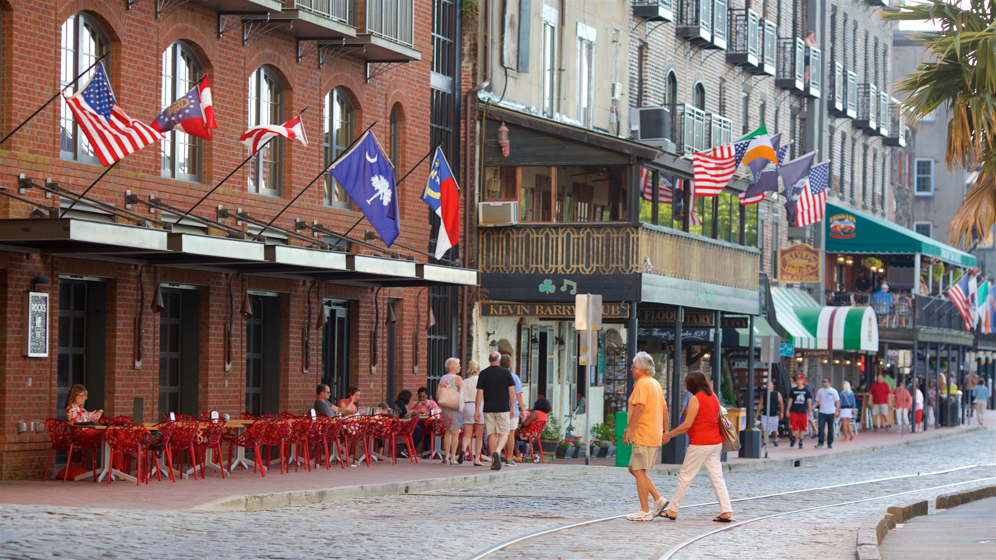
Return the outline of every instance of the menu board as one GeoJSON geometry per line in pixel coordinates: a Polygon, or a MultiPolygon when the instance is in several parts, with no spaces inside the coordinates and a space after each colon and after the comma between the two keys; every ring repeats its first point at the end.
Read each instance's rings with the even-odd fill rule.
{"type": "Polygon", "coordinates": [[[604,394],[605,414],[612,414],[617,411],[625,410],[628,395],[627,390],[627,383],[629,376],[628,360],[626,351],[622,349],[610,350],[604,353],[604,378],[605,390],[604,394]]]}

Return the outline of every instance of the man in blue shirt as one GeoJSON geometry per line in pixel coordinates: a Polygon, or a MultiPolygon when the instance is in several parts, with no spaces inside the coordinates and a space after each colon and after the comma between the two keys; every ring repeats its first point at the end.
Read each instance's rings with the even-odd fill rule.
{"type": "Polygon", "coordinates": [[[875,312],[879,317],[880,324],[885,324],[886,319],[893,314],[894,304],[892,295],[888,291],[888,285],[884,277],[880,282],[878,291],[874,292],[871,297],[871,303],[875,312]]]}

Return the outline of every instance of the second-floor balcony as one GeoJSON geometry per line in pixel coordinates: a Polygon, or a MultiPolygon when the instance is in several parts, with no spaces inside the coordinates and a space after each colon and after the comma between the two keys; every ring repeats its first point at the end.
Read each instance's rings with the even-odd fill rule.
{"type": "Polygon", "coordinates": [[[833,61],[830,66],[828,74],[828,88],[827,92],[828,110],[830,115],[839,117],[846,116],[845,105],[845,98],[846,80],[842,62],[837,61],[833,61]]]}
{"type": "Polygon", "coordinates": [[[727,62],[740,66],[749,73],[761,73],[761,21],[758,13],[750,9],[730,10],[730,33],[728,49],[726,56],[727,62]]]}
{"type": "Polygon", "coordinates": [[[880,329],[891,329],[910,330],[924,328],[965,332],[963,320],[956,306],[947,298],[922,295],[892,294],[874,294],[854,292],[829,292],[827,296],[827,305],[835,307],[872,307],[878,319],[880,329]]]}
{"type": "Polygon", "coordinates": [[[294,8],[303,10],[349,25],[355,25],[355,11],[352,5],[354,0],[289,0],[287,3],[289,8],[294,8]]]}
{"type": "Polygon", "coordinates": [[[680,7],[675,30],[676,35],[685,39],[694,44],[701,45],[711,45],[713,18],[712,14],[713,0],[680,0],[680,7]]]}
{"type": "Polygon", "coordinates": [[[822,52],[819,48],[813,47],[807,47],[807,56],[804,62],[806,67],[804,73],[808,80],[806,87],[806,92],[810,97],[820,98],[822,89],[822,73],[823,69],[822,58],[822,52]]]}
{"type": "Polygon", "coordinates": [[[776,75],[777,49],[777,26],[775,22],[764,19],[762,23],[763,32],[761,40],[762,58],[760,72],[765,75],[772,76],[776,75]]]}
{"type": "Polygon", "coordinates": [[[673,132],[673,138],[682,154],[688,154],[705,151],[708,147],[707,128],[706,130],[707,115],[704,111],[688,104],[676,106],[677,110],[672,112],[676,126],[673,132]]]}
{"type": "Polygon", "coordinates": [[[873,136],[877,136],[879,132],[878,123],[879,99],[879,91],[876,85],[868,83],[857,84],[856,92],[857,102],[857,113],[852,125],[857,128],[861,129],[867,134],[873,136]]]}
{"type": "Polygon", "coordinates": [[[573,275],[582,274],[627,275],[643,274],[753,291],[757,292],[759,279],[759,250],[648,224],[590,225],[570,225],[557,226],[521,226],[480,229],[480,269],[483,274],[530,274],[573,275]]]}
{"type": "Polygon", "coordinates": [[[675,0],[633,0],[633,13],[634,17],[641,18],[647,21],[656,22],[661,21],[674,21],[675,0]]]}
{"type": "Polygon", "coordinates": [[[778,61],[775,82],[776,87],[786,89],[795,94],[805,94],[805,69],[804,52],[805,46],[803,40],[798,38],[778,38],[778,61]]]}
{"type": "Polygon", "coordinates": [[[890,125],[886,134],[884,134],[883,143],[889,146],[906,147],[906,131],[905,118],[901,111],[900,103],[895,98],[891,98],[888,107],[888,114],[890,117],[890,125]]]}
{"type": "Polygon", "coordinates": [[[709,141],[709,147],[711,148],[731,143],[733,139],[732,137],[733,123],[731,119],[715,114],[710,114],[709,141]]]}
{"type": "Polygon", "coordinates": [[[366,0],[366,9],[365,14],[366,30],[370,33],[410,47],[413,46],[414,27],[413,10],[413,0],[366,0]]]}

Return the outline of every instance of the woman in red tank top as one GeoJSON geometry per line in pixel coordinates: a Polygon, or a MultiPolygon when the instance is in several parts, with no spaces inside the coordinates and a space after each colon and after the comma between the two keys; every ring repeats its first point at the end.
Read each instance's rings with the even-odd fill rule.
{"type": "Polygon", "coordinates": [[[668,508],[659,515],[672,520],[676,520],[678,510],[690,483],[703,465],[706,467],[709,478],[721,507],[721,513],[713,521],[727,523],[732,520],[732,508],[722,472],[720,460],[723,438],[719,423],[720,406],[708,380],[702,372],[695,371],[688,374],[685,381],[685,389],[694,395],[689,401],[684,422],[676,428],[664,433],[665,445],[673,436],[688,432],[689,443],[679,475],[677,488],[668,508]]]}

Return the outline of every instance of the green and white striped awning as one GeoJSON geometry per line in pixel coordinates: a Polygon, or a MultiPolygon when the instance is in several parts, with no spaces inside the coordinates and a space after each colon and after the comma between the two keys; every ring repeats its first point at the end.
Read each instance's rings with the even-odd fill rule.
{"type": "Polygon", "coordinates": [[[797,307],[809,308],[819,306],[815,299],[807,293],[800,290],[772,287],[771,292],[772,301],[774,305],[778,324],[786,331],[787,341],[793,343],[796,348],[807,349],[819,349],[814,331],[808,330],[794,310],[797,307]]]}
{"type": "Polygon", "coordinates": [[[807,293],[797,290],[773,287],[771,290],[779,324],[784,328],[797,348],[829,350],[839,350],[878,353],[878,322],[872,307],[822,307],[807,293]]]}

